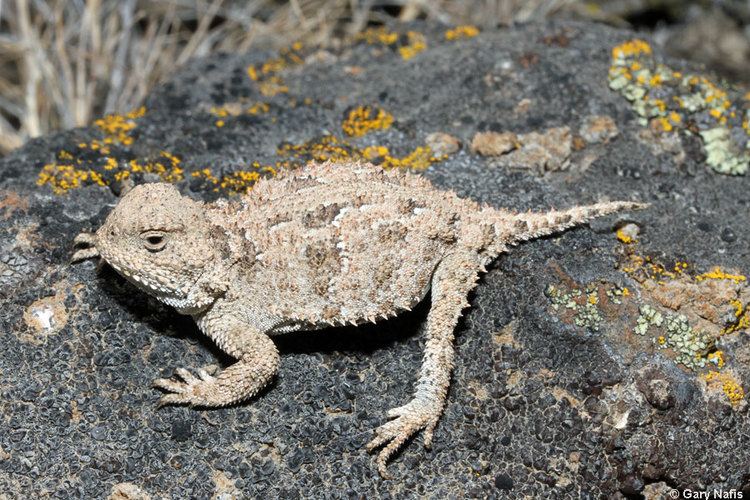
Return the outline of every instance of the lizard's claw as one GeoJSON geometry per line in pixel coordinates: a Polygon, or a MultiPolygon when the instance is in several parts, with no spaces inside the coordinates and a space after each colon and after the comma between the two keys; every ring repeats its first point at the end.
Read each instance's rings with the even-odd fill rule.
{"type": "Polygon", "coordinates": [[[202,404],[205,400],[206,389],[214,383],[215,378],[204,369],[199,369],[197,377],[185,368],[176,368],[175,373],[181,380],[161,378],[153,381],[153,386],[170,392],[161,397],[158,406],[160,407],[172,404],[186,404],[197,405],[202,404]]]}
{"type": "Polygon", "coordinates": [[[433,410],[429,405],[414,400],[403,406],[390,410],[388,416],[394,419],[376,428],[374,437],[365,447],[370,452],[383,446],[377,457],[376,461],[380,475],[385,479],[393,478],[386,470],[387,461],[407,440],[421,430],[425,429],[424,440],[425,447],[430,448],[434,429],[439,419],[440,409],[433,410]]]}

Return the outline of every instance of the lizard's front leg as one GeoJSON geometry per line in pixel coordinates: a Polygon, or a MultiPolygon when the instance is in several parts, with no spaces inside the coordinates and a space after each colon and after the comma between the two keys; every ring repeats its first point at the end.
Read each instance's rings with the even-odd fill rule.
{"type": "Polygon", "coordinates": [[[183,368],[177,369],[175,373],[182,380],[170,379],[156,379],[153,386],[169,391],[160,400],[159,405],[174,404],[189,404],[193,406],[221,407],[248,399],[258,393],[271,379],[277,372],[279,365],[279,354],[273,342],[268,336],[246,320],[241,311],[233,310],[233,306],[240,307],[236,304],[217,303],[208,312],[196,318],[201,331],[211,338],[225,352],[239,361],[220,372],[218,376],[212,376],[204,370],[198,370],[198,376],[183,368]]]}
{"type": "Polygon", "coordinates": [[[480,267],[476,254],[467,252],[452,254],[443,259],[436,269],[431,282],[431,292],[432,304],[428,315],[426,328],[427,338],[424,355],[416,390],[413,399],[405,405],[388,411],[388,416],[395,418],[376,429],[375,436],[365,447],[370,451],[383,446],[377,458],[378,471],[385,478],[389,477],[386,470],[386,462],[410,437],[425,428],[424,441],[426,447],[430,447],[434,429],[444,409],[453,363],[454,349],[453,345],[454,329],[461,315],[462,309],[468,306],[467,295],[475,285],[480,267]]]}

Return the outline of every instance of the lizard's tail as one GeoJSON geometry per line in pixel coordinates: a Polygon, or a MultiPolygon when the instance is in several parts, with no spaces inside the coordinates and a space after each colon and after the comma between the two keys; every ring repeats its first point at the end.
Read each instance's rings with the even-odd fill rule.
{"type": "Polygon", "coordinates": [[[623,211],[638,210],[646,208],[650,205],[642,203],[617,201],[601,203],[585,206],[581,206],[562,211],[554,210],[542,213],[534,213],[530,212],[517,214],[511,214],[505,222],[511,229],[511,233],[508,237],[508,244],[513,245],[528,240],[560,232],[566,229],[583,224],[596,218],[623,211]]]}

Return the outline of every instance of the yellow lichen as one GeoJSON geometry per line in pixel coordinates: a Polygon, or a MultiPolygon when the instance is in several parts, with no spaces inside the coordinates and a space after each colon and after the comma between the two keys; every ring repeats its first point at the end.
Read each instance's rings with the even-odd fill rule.
{"type": "Polygon", "coordinates": [[[694,278],[699,282],[707,279],[726,280],[730,280],[737,284],[746,281],[746,276],[737,274],[730,274],[725,272],[719,267],[714,267],[711,271],[701,274],[694,278]]]}
{"type": "Polygon", "coordinates": [[[445,39],[449,41],[453,41],[455,40],[475,37],[479,34],[479,30],[476,26],[470,25],[461,25],[451,29],[450,29],[445,32],[445,39]]]}
{"type": "Polygon", "coordinates": [[[722,330],[722,334],[727,334],[742,330],[750,329],[750,308],[739,300],[734,300],[729,303],[734,309],[735,321],[730,325],[722,330]]]}
{"type": "Polygon", "coordinates": [[[707,360],[715,365],[719,368],[723,368],[725,364],[724,353],[720,350],[707,354],[707,360]]]}
{"type": "Polygon", "coordinates": [[[112,180],[119,182],[129,177],[133,173],[149,173],[158,175],[163,182],[176,182],[183,179],[183,170],[180,166],[180,159],[168,152],[162,151],[157,159],[151,160],[142,160],[134,159],[121,165],[114,157],[104,156],[88,166],[82,166],[81,160],[76,160],[75,164],[65,163],[51,163],[44,166],[38,176],[37,185],[49,185],[55,194],[63,194],[69,190],[92,184],[103,186],[109,185],[112,180]],[[106,173],[120,169],[113,174],[106,174],[106,173]]]}
{"type": "Polygon", "coordinates": [[[614,59],[625,58],[643,54],[651,54],[652,50],[649,44],[643,40],[639,39],[633,39],[615,47],[612,50],[612,58],[614,59]]]}
{"type": "Polygon", "coordinates": [[[737,405],[744,399],[745,395],[744,389],[741,385],[731,374],[717,371],[711,371],[703,376],[709,387],[720,387],[732,405],[737,405]]]}
{"type": "Polygon", "coordinates": [[[616,231],[616,235],[617,239],[623,243],[628,244],[634,242],[634,238],[630,236],[626,233],[624,229],[621,228],[616,231]]]}
{"type": "Polygon", "coordinates": [[[393,45],[398,41],[399,33],[391,31],[384,26],[374,27],[366,29],[354,36],[355,41],[363,41],[372,45],[378,44],[383,45],[393,45]]]}
{"type": "Polygon", "coordinates": [[[417,170],[422,170],[427,168],[433,163],[441,160],[444,158],[434,156],[429,146],[419,146],[410,153],[403,157],[397,157],[391,156],[389,152],[384,156],[382,164],[383,168],[397,168],[417,170]]]}
{"type": "Polygon", "coordinates": [[[265,96],[271,97],[283,93],[289,93],[289,88],[278,74],[291,66],[299,65],[304,62],[301,52],[303,45],[299,42],[295,42],[288,48],[281,50],[278,57],[268,59],[258,64],[249,65],[246,70],[248,76],[252,81],[257,83],[259,91],[265,96]]]}
{"type": "Polygon", "coordinates": [[[750,154],[746,153],[748,138],[742,138],[733,131],[741,129],[750,136],[750,128],[743,123],[743,108],[734,106],[728,96],[728,92],[701,75],[683,75],[656,61],[652,56],[650,46],[642,40],[631,40],[613,48],[611,64],[609,70],[609,86],[620,93],[631,102],[634,110],[640,117],[641,125],[649,124],[656,132],[671,132],[678,129],[685,130],[690,123],[689,131],[702,139],[707,153],[706,163],[718,173],[733,175],[743,175],[750,167],[750,154]],[[706,117],[711,117],[714,125],[707,125],[706,117]]]}
{"type": "Polygon", "coordinates": [[[261,177],[261,173],[265,173],[275,176],[277,171],[273,167],[263,166],[257,162],[253,162],[251,170],[239,170],[222,175],[220,178],[215,176],[209,168],[205,168],[191,173],[191,177],[202,180],[205,183],[215,192],[223,192],[227,194],[244,194],[251,190],[254,185],[261,177]]]}
{"type": "Polygon", "coordinates": [[[659,131],[664,132],[671,132],[674,128],[672,123],[668,119],[664,117],[658,117],[653,120],[654,127],[659,131]]]}
{"type": "Polygon", "coordinates": [[[264,102],[258,102],[249,107],[246,112],[251,115],[256,115],[266,113],[270,110],[270,106],[264,102]]]}
{"type": "Polygon", "coordinates": [[[413,31],[408,31],[407,36],[408,44],[399,48],[399,53],[404,60],[409,60],[427,48],[426,40],[423,34],[413,31]]]}
{"type": "Polygon", "coordinates": [[[394,119],[391,114],[382,109],[368,106],[360,106],[350,110],[342,124],[342,129],[346,135],[354,137],[360,137],[374,130],[382,130],[390,128],[394,119]]]}

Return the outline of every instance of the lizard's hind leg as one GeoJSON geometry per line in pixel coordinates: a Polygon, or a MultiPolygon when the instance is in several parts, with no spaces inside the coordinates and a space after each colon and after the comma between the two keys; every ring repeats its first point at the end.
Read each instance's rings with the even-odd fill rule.
{"type": "Polygon", "coordinates": [[[411,436],[424,429],[424,443],[427,448],[431,445],[434,429],[444,409],[454,359],[454,330],[464,308],[468,306],[467,295],[475,286],[481,265],[476,254],[471,252],[460,252],[448,255],[438,265],[431,281],[431,308],[428,314],[426,329],[427,337],[421,369],[413,399],[405,405],[388,411],[388,416],[394,419],[376,428],[374,438],[365,446],[370,451],[383,446],[377,457],[378,471],[387,479],[386,462],[411,436]]]}

